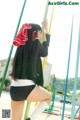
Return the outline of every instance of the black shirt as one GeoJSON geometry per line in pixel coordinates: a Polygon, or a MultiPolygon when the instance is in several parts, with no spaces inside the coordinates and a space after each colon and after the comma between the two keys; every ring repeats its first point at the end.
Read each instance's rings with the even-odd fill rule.
{"type": "Polygon", "coordinates": [[[46,35],[47,41],[45,41],[41,44],[39,40],[37,39],[33,41],[27,41],[26,45],[21,45],[21,46],[17,48],[13,63],[13,69],[12,76],[16,79],[29,79],[33,81],[38,85],[44,86],[43,85],[44,82],[43,77],[42,66],[41,57],[46,57],[48,54],[48,48],[50,36],[48,34],[46,35]]]}

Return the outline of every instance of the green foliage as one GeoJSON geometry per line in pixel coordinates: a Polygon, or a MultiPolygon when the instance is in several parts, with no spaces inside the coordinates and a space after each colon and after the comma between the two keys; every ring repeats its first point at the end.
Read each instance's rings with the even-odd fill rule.
{"type": "MultiPolygon", "coordinates": [[[[64,92],[65,85],[65,81],[67,80],[64,79],[56,78],[56,86],[55,84],[56,91],[63,92],[64,92]]],[[[74,78],[69,78],[68,82],[68,86],[67,90],[68,94],[70,91],[73,91],[74,85],[74,78]]],[[[80,78],[78,78],[77,83],[77,90],[80,90],[80,78]]],[[[50,81],[55,78],[53,77],[55,76],[51,76],[50,80],[51,79],[50,81]]],[[[54,82],[54,81],[53,80],[53,82],[54,82]]]]}
{"type": "MultiPolygon", "coordinates": [[[[5,79],[5,80],[3,88],[5,90],[9,88],[10,84],[11,83],[9,79],[5,79]]],[[[2,81],[2,78],[0,78],[0,85],[2,81]]]]}
{"type": "Polygon", "coordinates": [[[4,85],[5,83],[5,85],[7,88],[10,84],[10,80],[8,79],[6,79],[4,85]]]}
{"type": "Polygon", "coordinates": [[[52,92],[51,87],[49,85],[46,85],[42,87],[44,88],[50,92],[52,92]]]}
{"type": "MultiPolygon", "coordinates": [[[[56,89],[55,92],[56,90],[56,95],[63,96],[64,96],[65,82],[67,81],[64,79],[56,78],[55,89],[56,89]]],[[[66,96],[68,100],[72,100],[72,96],[70,92],[71,91],[73,91],[74,85],[74,78],[69,78],[68,81],[67,92],[66,96]]],[[[78,78],[77,83],[77,90],[80,90],[80,78],[78,78]]],[[[55,80],[54,79],[54,75],[50,77],[50,81],[55,80]]],[[[76,92],[77,96],[80,96],[80,93],[77,94],[76,92]]],[[[49,83],[52,84],[54,83],[49,83]]],[[[53,81],[53,82],[54,82],[55,81],[53,81]]],[[[51,85],[50,84],[50,86],[51,86],[51,85]]]]}

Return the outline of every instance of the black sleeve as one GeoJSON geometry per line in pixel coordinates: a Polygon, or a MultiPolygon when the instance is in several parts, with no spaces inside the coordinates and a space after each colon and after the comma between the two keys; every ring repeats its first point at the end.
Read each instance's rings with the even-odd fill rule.
{"type": "Polygon", "coordinates": [[[50,35],[48,34],[46,34],[46,38],[48,46],[49,46],[50,40],[50,35]]]}
{"type": "Polygon", "coordinates": [[[50,39],[50,35],[46,34],[46,37],[47,41],[43,41],[42,45],[40,42],[38,43],[39,49],[39,56],[44,57],[46,57],[48,54],[48,48],[50,39]]]}

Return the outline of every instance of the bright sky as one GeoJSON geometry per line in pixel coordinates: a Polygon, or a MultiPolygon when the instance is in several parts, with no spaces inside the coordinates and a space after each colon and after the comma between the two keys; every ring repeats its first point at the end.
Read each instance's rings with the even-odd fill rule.
{"type": "MultiPolygon", "coordinates": [[[[48,62],[52,64],[52,69],[51,73],[55,74],[57,78],[58,77],[64,78],[66,77],[68,58],[69,48],[71,29],[72,17],[74,14],[74,18],[73,37],[72,48],[71,57],[70,70],[69,77],[74,77],[75,75],[76,56],[77,49],[78,33],[80,17],[80,0],[70,0],[72,2],[79,2],[79,5],[55,5],[54,8],[53,20],[52,24],[51,33],[51,39],[49,49],[48,62]]],[[[23,0],[0,0],[0,59],[8,58],[9,53],[12,43],[14,35],[18,21],[22,6],[23,2],[23,0]]],[[[21,21],[20,28],[22,24],[28,22],[41,24],[41,23],[43,20],[46,3],[47,0],[43,0],[41,3],[41,0],[27,0],[26,5],[23,16],[21,21]]],[[[51,11],[53,6],[53,5],[50,5],[49,8],[48,16],[47,18],[49,22],[50,20],[51,11]]],[[[15,46],[13,52],[12,58],[13,57],[16,49],[15,46]]],[[[65,2],[69,2],[69,0],[65,0],[63,1],[65,2]]],[[[80,77],[80,73],[79,71],[79,75],[80,77]]]]}

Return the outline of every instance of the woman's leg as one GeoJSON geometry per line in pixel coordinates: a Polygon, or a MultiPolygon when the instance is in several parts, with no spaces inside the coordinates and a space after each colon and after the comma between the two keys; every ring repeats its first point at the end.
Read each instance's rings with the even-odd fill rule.
{"type": "Polygon", "coordinates": [[[10,120],[21,120],[23,112],[24,106],[24,101],[15,101],[11,100],[11,104],[12,114],[12,119],[10,120]]]}
{"type": "Polygon", "coordinates": [[[46,90],[40,86],[36,86],[32,91],[27,98],[27,101],[33,102],[38,101],[44,101],[48,103],[49,105],[51,102],[52,97],[51,93],[46,90]]]}
{"type": "Polygon", "coordinates": [[[30,120],[35,120],[35,119],[41,112],[45,110],[47,106],[51,103],[51,97],[52,99],[51,93],[46,90],[43,88],[39,86],[38,86],[36,87],[35,87],[28,97],[27,100],[27,101],[31,101],[29,102],[34,101],[32,102],[36,101],[40,101],[40,103],[39,104],[30,116],[30,120]]]}

